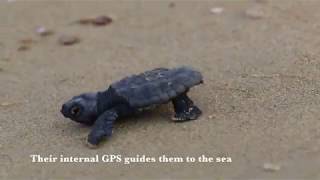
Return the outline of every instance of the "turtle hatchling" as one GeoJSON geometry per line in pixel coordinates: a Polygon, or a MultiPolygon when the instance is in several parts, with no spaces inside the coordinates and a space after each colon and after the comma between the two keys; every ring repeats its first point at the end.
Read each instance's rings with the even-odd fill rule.
{"type": "Polygon", "coordinates": [[[175,114],[173,116],[172,120],[176,122],[182,122],[196,119],[201,115],[201,111],[187,95],[190,88],[204,82],[201,73],[189,67],[181,67],[169,69],[165,68],[158,68],[139,74],[126,77],[121,80],[111,84],[106,90],[93,93],[85,93],[74,97],[62,105],[61,112],[64,116],[76,122],[88,125],[94,125],[88,136],[87,143],[89,147],[95,147],[104,139],[102,138],[111,136],[114,122],[119,118],[120,118],[132,115],[147,109],[153,106],[172,102],[175,114]]]}

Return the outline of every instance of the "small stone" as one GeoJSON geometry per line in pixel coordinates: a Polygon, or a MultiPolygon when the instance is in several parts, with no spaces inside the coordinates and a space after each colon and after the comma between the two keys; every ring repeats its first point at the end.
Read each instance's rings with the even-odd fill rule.
{"type": "Polygon", "coordinates": [[[78,37],[70,35],[61,35],[58,40],[59,44],[64,45],[72,45],[81,41],[80,40],[78,37]]]}
{"type": "Polygon", "coordinates": [[[100,16],[96,17],[96,18],[92,20],[92,24],[98,26],[102,26],[110,24],[112,21],[112,19],[110,17],[106,16],[100,16]]]}
{"type": "Polygon", "coordinates": [[[0,102],[0,106],[6,107],[12,105],[16,104],[12,102],[2,102],[1,104],[0,102]]]}
{"type": "Polygon", "coordinates": [[[185,125],[183,125],[182,128],[183,130],[187,130],[189,128],[185,125]]]}
{"type": "Polygon", "coordinates": [[[249,75],[246,73],[244,73],[240,75],[242,79],[243,78],[247,78],[249,75]]]}
{"type": "Polygon", "coordinates": [[[221,14],[224,10],[224,8],[220,7],[213,7],[215,8],[211,8],[210,11],[212,14],[216,14],[217,15],[221,14]]]}
{"type": "Polygon", "coordinates": [[[107,16],[97,16],[99,17],[91,18],[82,18],[75,22],[75,23],[83,25],[88,25],[92,24],[90,25],[100,26],[104,26],[109,24],[113,21],[112,18],[111,18],[107,16]]]}
{"type": "Polygon", "coordinates": [[[280,165],[269,163],[264,163],[263,168],[265,171],[274,172],[275,171],[279,171],[281,169],[280,165]]]}
{"type": "Polygon", "coordinates": [[[170,2],[168,6],[171,8],[173,8],[177,5],[173,2],[170,2]]]}
{"type": "Polygon", "coordinates": [[[26,51],[30,49],[30,47],[26,45],[23,45],[19,46],[17,50],[20,51],[26,51]]]}
{"type": "Polygon", "coordinates": [[[44,27],[38,27],[36,30],[37,34],[40,34],[38,35],[45,37],[43,36],[48,36],[53,34],[53,31],[48,29],[44,27]]]}
{"type": "Polygon", "coordinates": [[[79,19],[79,20],[75,22],[82,25],[87,25],[92,23],[93,21],[93,19],[91,18],[81,18],[83,19],[79,19]]]}
{"type": "Polygon", "coordinates": [[[28,38],[27,39],[23,39],[19,41],[21,44],[27,45],[37,42],[33,40],[34,39],[28,38]]]}
{"type": "Polygon", "coordinates": [[[263,12],[262,8],[257,7],[253,7],[251,8],[246,10],[245,15],[246,13],[246,16],[252,19],[261,19],[265,17],[266,16],[264,10],[263,12]]]}
{"type": "Polygon", "coordinates": [[[214,119],[216,117],[213,115],[209,115],[208,118],[210,119],[214,119]]]}

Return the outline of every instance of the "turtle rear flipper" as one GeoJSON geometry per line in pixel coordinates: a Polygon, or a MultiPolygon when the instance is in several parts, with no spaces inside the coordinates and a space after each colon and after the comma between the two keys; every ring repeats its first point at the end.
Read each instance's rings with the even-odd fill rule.
{"type": "Polygon", "coordinates": [[[185,94],[182,94],[172,100],[175,112],[175,114],[172,118],[173,121],[177,122],[181,122],[190,120],[194,120],[198,118],[202,113],[202,111],[196,106],[194,104],[190,98],[184,93],[185,94]]]}

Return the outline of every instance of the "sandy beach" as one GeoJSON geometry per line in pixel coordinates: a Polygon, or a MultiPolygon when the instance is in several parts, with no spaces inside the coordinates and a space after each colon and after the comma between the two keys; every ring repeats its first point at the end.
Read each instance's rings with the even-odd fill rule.
{"type": "Polygon", "coordinates": [[[131,1],[127,0],[117,1],[54,1],[18,0],[14,1],[0,0],[0,179],[206,179],[320,179],[320,80],[320,13],[319,9],[320,1],[277,0],[209,1],[131,1]],[[71,121],[63,117],[59,112],[62,104],[71,97],[81,93],[106,89],[109,84],[126,76],[159,67],[176,67],[184,65],[190,66],[202,72],[205,84],[193,88],[189,95],[204,113],[198,120],[182,123],[173,123],[170,119],[173,113],[171,104],[161,106],[155,110],[117,122],[112,137],[107,139],[96,149],[89,149],[85,144],[86,138],[91,128],[71,121]],[[119,155],[123,158],[140,156],[157,157],[164,155],[170,157],[198,157],[202,155],[209,157],[231,157],[233,162],[199,162],[189,163],[185,162],[111,163],[58,162],[38,163],[32,162],[31,154],[44,156],[89,157],[108,155],[119,155]],[[102,15],[110,17],[112,22],[104,26],[99,26],[75,23],[80,19],[96,17],[102,15]],[[78,37],[78,42],[71,45],[61,45],[58,38],[64,35],[78,37]],[[41,36],[36,31],[40,27],[53,31],[49,35],[41,36]]]}

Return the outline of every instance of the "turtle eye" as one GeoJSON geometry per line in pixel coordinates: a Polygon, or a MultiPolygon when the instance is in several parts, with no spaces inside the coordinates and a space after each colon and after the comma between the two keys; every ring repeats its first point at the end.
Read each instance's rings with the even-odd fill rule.
{"type": "Polygon", "coordinates": [[[71,115],[76,116],[80,113],[80,107],[76,106],[72,107],[70,111],[71,115]]]}

